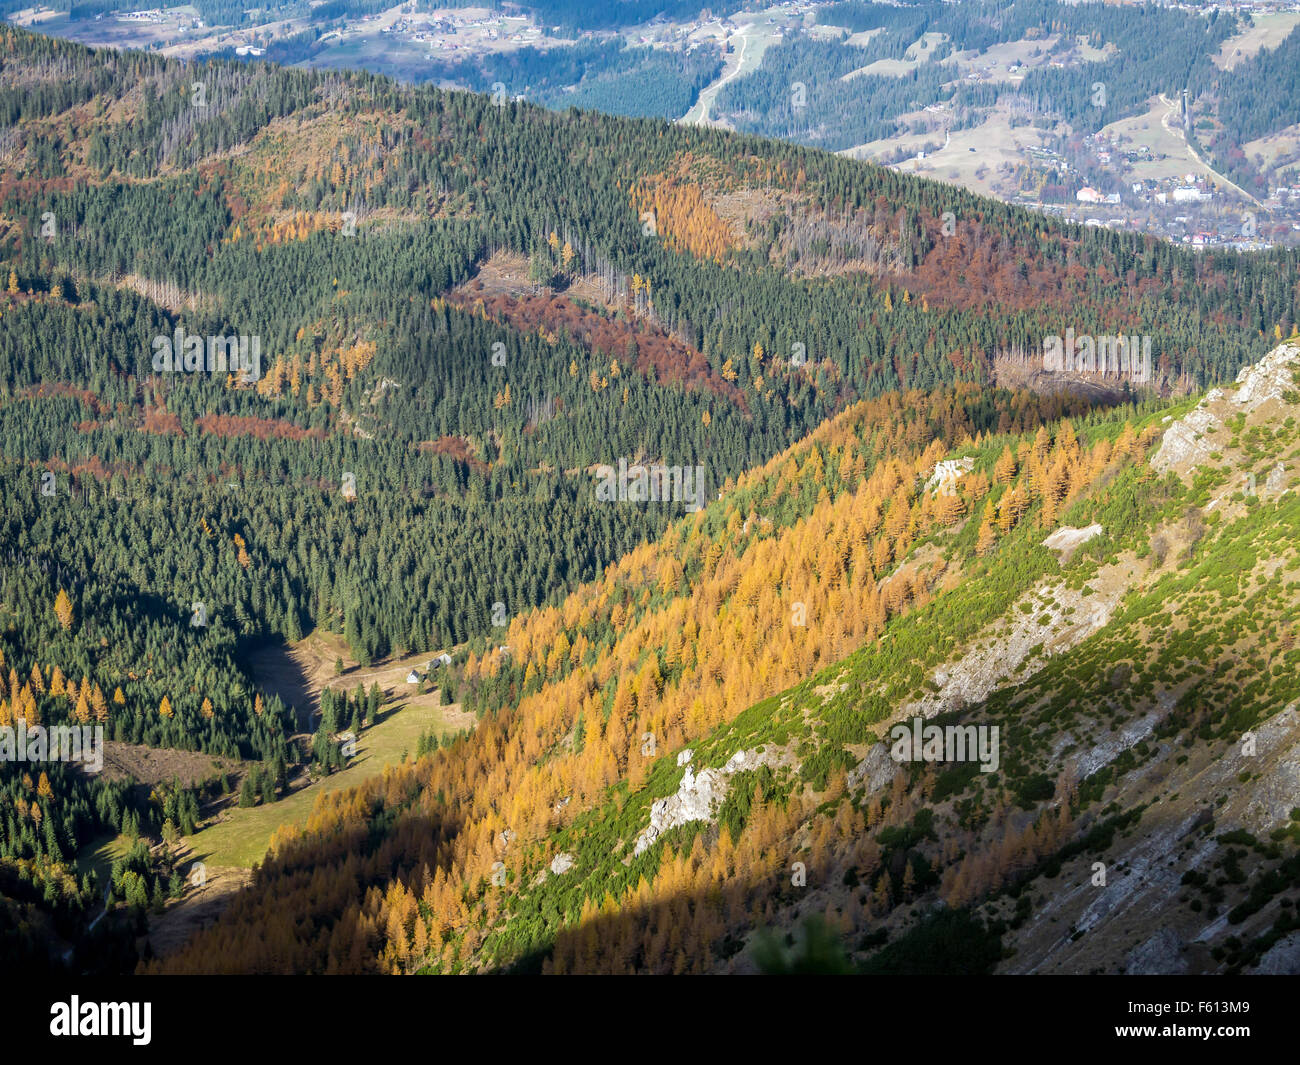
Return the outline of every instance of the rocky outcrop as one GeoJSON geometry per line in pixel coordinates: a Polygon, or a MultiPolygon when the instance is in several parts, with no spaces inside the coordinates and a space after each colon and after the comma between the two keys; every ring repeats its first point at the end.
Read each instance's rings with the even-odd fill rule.
{"type": "Polygon", "coordinates": [[[1161,975],[1185,973],[1187,969],[1186,959],[1182,955],[1183,945],[1177,934],[1167,927],[1157,931],[1140,945],[1129,952],[1125,959],[1124,972],[1128,975],[1161,975]]]}
{"type": "MultiPolygon", "coordinates": [[[[1264,911],[1255,926],[1230,923],[1226,910],[1206,922],[1204,914],[1169,904],[1187,892],[1182,875],[1190,869],[1217,876],[1215,863],[1221,856],[1220,833],[1242,828],[1263,840],[1275,827],[1287,823],[1300,786],[1300,704],[1292,703],[1257,725],[1208,764],[1176,763],[1173,747],[1165,745],[1146,784],[1138,773],[1129,779],[1126,803],[1143,796],[1154,801],[1142,818],[1142,832],[1118,836],[1104,853],[1083,855],[1062,873],[1040,908],[1015,939],[1015,955],[1004,967],[1007,972],[1079,972],[1083,962],[1130,974],[1195,971],[1194,966],[1215,967],[1208,949],[1233,933],[1248,939],[1271,924],[1277,911],[1264,911]],[[1093,883],[1091,864],[1103,859],[1107,876],[1103,886],[1093,883]],[[1210,834],[1200,832],[1207,823],[1214,827],[1210,834]],[[1206,801],[1222,796],[1212,809],[1206,801]],[[1252,778],[1243,783],[1243,770],[1252,778]]],[[[1067,763],[1075,779],[1082,779],[1145,737],[1151,743],[1153,715],[1146,715],[1106,742],[1067,763]]],[[[1300,949],[1282,939],[1261,958],[1256,972],[1300,973],[1300,949]]],[[[1161,712],[1171,710],[1176,700],[1167,694],[1159,696],[1161,712]]]]}
{"type": "Polygon", "coordinates": [[[1293,975],[1300,972],[1300,932],[1294,932],[1277,941],[1261,958],[1254,972],[1264,975],[1293,975]]]}
{"type": "Polygon", "coordinates": [[[926,484],[926,488],[932,490],[936,494],[950,494],[955,492],[957,483],[963,476],[974,468],[975,458],[967,456],[960,459],[951,459],[938,462],[930,478],[926,484]]]}
{"type": "Polygon", "coordinates": [[[1265,480],[1265,490],[1271,494],[1279,494],[1285,489],[1286,481],[1286,469],[1282,463],[1278,463],[1268,473],[1265,480]]]}
{"type": "Polygon", "coordinates": [[[1215,449],[1211,436],[1223,426],[1206,405],[1223,393],[1213,389],[1202,401],[1200,405],[1183,418],[1176,421],[1166,430],[1162,443],[1151,459],[1151,466],[1161,473],[1199,465],[1209,460],[1215,449]]]}
{"type": "Polygon", "coordinates": [[[654,843],[664,831],[693,821],[711,821],[728,792],[731,777],[740,771],[756,769],[767,762],[766,756],[755,751],[738,751],[723,767],[702,769],[697,775],[689,764],[693,753],[689,750],[678,753],[677,764],[685,766],[682,780],[675,795],[656,800],[652,805],[649,826],[638,836],[632,854],[639,855],[654,843]]]}
{"type": "Polygon", "coordinates": [[[1262,764],[1250,789],[1244,791],[1245,802],[1240,809],[1242,821],[1255,832],[1262,834],[1288,822],[1291,810],[1300,805],[1300,702],[1293,702],[1274,716],[1262,722],[1251,731],[1254,745],[1262,764]]]}
{"type": "Polygon", "coordinates": [[[1287,343],[1276,348],[1257,363],[1242,369],[1237,378],[1238,389],[1231,396],[1231,402],[1243,412],[1251,413],[1269,401],[1284,402],[1284,393],[1297,391],[1297,385],[1293,377],[1293,371],[1300,367],[1300,345],[1287,343]]]}
{"type": "Polygon", "coordinates": [[[872,746],[865,757],[848,772],[846,780],[849,791],[857,791],[860,787],[869,795],[885,787],[893,777],[899,766],[890,756],[888,748],[883,742],[872,746]]]}
{"type": "MultiPolygon", "coordinates": [[[[1258,362],[1243,368],[1238,375],[1235,388],[1210,390],[1192,411],[1169,426],[1159,448],[1151,459],[1151,465],[1159,472],[1173,471],[1184,473],[1209,461],[1216,452],[1222,452],[1227,440],[1224,422],[1238,415],[1258,416],[1255,420],[1270,420],[1288,404],[1287,396],[1300,390],[1296,375],[1300,368],[1300,344],[1284,342],[1258,362]]],[[[1274,491],[1282,489],[1279,481],[1274,491]]]]}
{"type": "Polygon", "coordinates": [[[1125,751],[1150,737],[1155,728],[1173,705],[1173,700],[1161,693],[1162,712],[1151,712],[1125,725],[1101,742],[1069,759],[1068,763],[1077,779],[1081,780],[1111,763],[1125,751]]]}
{"type": "Polygon", "coordinates": [[[1042,542],[1048,549],[1058,553],[1061,562],[1066,564],[1078,547],[1102,533],[1104,527],[1095,523],[1084,528],[1077,528],[1066,526],[1057,529],[1042,542]]]}
{"type": "Polygon", "coordinates": [[[905,720],[918,715],[927,718],[982,702],[1007,679],[1021,672],[1021,666],[1031,656],[1046,658],[1072,648],[1105,625],[1129,586],[1126,581],[1112,578],[1121,567],[1105,567],[1094,582],[1093,594],[1087,596],[1063,584],[1035,590],[1022,597],[995,628],[984,634],[981,644],[935,670],[931,678],[936,689],[901,709],[899,718],[905,720]]]}

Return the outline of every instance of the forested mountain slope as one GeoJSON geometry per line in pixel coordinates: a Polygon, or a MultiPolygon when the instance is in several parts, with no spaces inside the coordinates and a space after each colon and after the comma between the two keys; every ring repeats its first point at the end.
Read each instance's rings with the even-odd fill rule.
{"type": "MultiPolygon", "coordinates": [[[[888,615],[924,603],[933,585],[928,562],[862,600],[811,579],[833,567],[824,536],[800,546],[809,573],[788,572],[766,536],[797,537],[807,521],[848,522],[867,554],[844,565],[875,582],[936,523],[949,528],[961,515],[916,494],[912,477],[965,437],[1004,440],[1074,417],[1120,428],[1080,400],[990,390],[992,359],[1004,352],[1037,353],[1046,335],[1127,333],[1151,336],[1157,377],[1140,401],[1226,378],[1295,328],[1295,254],[1194,256],[1135,236],[1069,228],[943,187],[805,149],[720,133],[403,87],[379,77],[218,63],[191,66],[135,53],[98,52],[0,28],[0,485],[8,504],[0,518],[0,723],[102,723],[110,740],[207,752],[266,768],[273,800],[295,762],[332,769],[341,757],[328,718],[312,745],[292,739],[304,723],[250,680],[249,651],[318,628],[343,634],[358,661],[460,645],[457,684],[491,715],[455,772],[506,779],[496,712],[519,712],[543,680],[565,691],[535,743],[582,745],[596,715],[577,708],[617,697],[616,674],[690,618],[677,650],[636,691],[713,665],[713,648],[735,644],[737,622],[718,607],[744,585],[744,607],[767,619],[799,602],[809,620],[788,642],[768,643],[743,684],[696,694],[651,728],[661,744],[691,740],[878,634],[888,615]],[[612,507],[593,492],[592,468],[623,459],[702,469],[710,508],[688,517],[688,503],[612,507]],[[186,366],[187,338],[246,352],[253,367],[186,366]],[[781,510],[747,521],[739,479],[756,466],[781,510]],[[566,595],[611,581],[598,610],[566,595]],[[810,464],[836,433],[846,437],[822,461],[827,500],[810,464]],[[643,614],[655,592],[637,568],[652,563],[664,613],[643,614]],[[515,649],[508,667],[483,654],[504,643],[515,649]],[[548,646],[562,610],[568,648],[548,646]],[[647,628],[617,649],[630,618],[647,628]],[[755,565],[734,566],[747,537],[755,565]]],[[[146,793],[53,763],[46,776],[3,767],[4,933],[44,958],[29,917],[42,912],[69,942],[88,924],[105,886],[72,862],[88,838],[118,831],[147,840],[196,822],[197,797],[182,786],[146,793]]],[[[113,875],[112,896],[136,909],[184,887],[139,853],[113,875]]],[[[588,809],[627,769],[625,752],[573,768],[588,809]]],[[[1131,415],[1139,398],[1112,379],[1112,399],[1131,415]]],[[[532,940],[507,931],[492,958],[532,940]]],[[[1075,462],[1068,439],[1052,462],[1075,462]]]]}
{"type": "Polygon", "coordinates": [[[462,673],[491,709],[475,734],[362,790],[320,804],[306,833],[287,835],[231,912],[161,971],[481,971],[510,967],[558,972],[705,971],[784,966],[781,942],[754,933],[823,920],[802,936],[874,971],[1192,971],[1295,967],[1300,827],[1293,807],[1300,740],[1294,623],[1300,568],[1295,552],[1300,346],[1290,345],[1191,413],[1125,410],[989,433],[969,392],[931,398],[934,433],[884,401],[850,409],[714,503],[564,602],[512,624],[509,655],[472,656],[462,673]],[[989,760],[899,760],[890,725],[913,720],[1000,730],[989,760]],[[945,457],[974,460],[956,480],[934,484],[929,472],[945,457]]]}

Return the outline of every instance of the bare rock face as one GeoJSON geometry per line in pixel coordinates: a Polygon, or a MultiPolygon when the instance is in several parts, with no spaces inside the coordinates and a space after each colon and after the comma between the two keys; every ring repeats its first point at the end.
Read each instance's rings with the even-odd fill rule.
{"type": "Polygon", "coordinates": [[[1255,364],[1246,367],[1237,375],[1238,389],[1231,399],[1233,404],[1248,414],[1271,400],[1283,402],[1284,393],[1297,390],[1297,386],[1291,372],[1300,365],[1300,344],[1282,344],[1255,364]]]}
{"type": "Polygon", "coordinates": [[[950,494],[954,492],[958,481],[974,468],[975,458],[967,456],[960,459],[951,459],[938,462],[925,487],[937,494],[950,494]]]}
{"type": "Polygon", "coordinates": [[[1290,342],[1279,345],[1256,363],[1243,368],[1238,375],[1235,389],[1212,389],[1194,409],[1167,429],[1160,447],[1150,461],[1153,468],[1162,473],[1172,470],[1184,473],[1209,461],[1214,453],[1222,451],[1230,435],[1225,428],[1226,421],[1240,414],[1263,419],[1279,414],[1288,406],[1287,394],[1300,391],[1297,374],[1300,369],[1300,344],[1290,342]]]}
{"type": "Polygon", "coordinates": [[[1300,804],[1300,702],[1293,702],[1276,715],[1256,726],[1251,732],[1255,750],[1267,756],[1257,770],[1258,776],[1247,793],[1241,811],[1241,818],[1248,827],[1261,834],[1288,822],[1290,810],[1300,804]]]}
{"type": "Polygon", "coordinates": [[[566,852],[562,852],[555,855],[550,865],[550,872],[555,875],[560,875],[568,871],[575,865],[575,860],[572,854],[566,852]]]}
{"type": "Polygon", "coordinates": [[[890,757],[888,747],[882,742],[871,747],[862,761],[848,771],[846,784],[850,791],[855,791],[862,786],[867,794],[871,794],[886,786],[898,770],[898,764],[890,757]]]}
{"type": "Polygon", "coordinates": [[[1076,775],[1076,779],[1082,779],[1111,763],[1125,751],[1150,737],[1153,731],[1173,705],[1173,700],[1167,700],[1168,706],[1162,707],[1163,712],[1151,712],[1125,725],[1099,743],[1073,756],[1067,763],[1076,775]]]}
{"type": "Polygon", "coordinates": [[[1294,932],[1277,941],[1261,958],[1254,972],[1265,975],[1292,975],[1300,973],[1300,932],[1294,932]]]}
{"type": "Polygon", "coordinates": [[[1077,548],[1103,532],[1103,528],[1100,524],[1094,523],[1084,528],[1077,528],[1066,526],[1057,529],[1042,542],[1044,546],[1058,553],[1062,564],[1066,563],[1077,548]]]}
{"type": "Polygon", "coordinates": [[[1140,945],[1129,952],[1125,959],[1124,972],[1128,975],[1152,975],[1184,973],[1187,969],[1187,963],[1181,952],[1183,945],[1176,933],[1167,927],[1156,932],[1140,945]]]}
{"type": "Polygon", "coordinates": [[[1201,404],[1187,415],[1172,424],[1165,434],[1159,449],[1152,457],[1151,464],[1157,471],[1163,473],[1176,468],[1198,465],[1209,460],[1212,453],[1216,450],[1209,437],[1223,426],[1207,406],[1212,402],[1213,391],[1204,398],[1201,404]]]}
{"type": "MultiPolygon", "coordinates": [[[[681,752],[688,756],[682,780],[676,794],[655,801],[652,806],[649,826],[637,837],[633,854],[640,855],[665,831],[689,822],[711,820],[726,796],[733,775],[744,770],[755,769],[766,762],[765,756],[755,751],[738,751],[722,768],[705,768],[696,775],[689,763],[689,752],[681,752]]],[[[681,754],[677,764],[683,764],[681,754]]]]}
{"type": "Polygon", "coordinates": [[[959,657],[936,669],[931,677],[936,690],[928,691],[902,708],[897,719],[906,720],[918,715],[927,718],[982,702],[1009,677],[1015,675],[1032,654],[1035,661],[1045,662],[1047,658],[1069,650],[1105,625],[1129,587],[1126,580],[1111,578],[1127,573],[1127,564],[1102,568],[1090,595],[1057,582],[1028,592],[1001,619],[982,634],[983,644],[969,648],[959,657]],[[1031,607],[1027,613],[1021,607],[1031,607]]]}
{"type": "Polygon", "coordinates": [[[1286,482],[1286,472],[1285,467],[1282,463],[1278,463],[1270,471],[1266,477],[1265,482],[1265,490],[1274,494],[1279,494],[1284,490],[1286,482]]]}

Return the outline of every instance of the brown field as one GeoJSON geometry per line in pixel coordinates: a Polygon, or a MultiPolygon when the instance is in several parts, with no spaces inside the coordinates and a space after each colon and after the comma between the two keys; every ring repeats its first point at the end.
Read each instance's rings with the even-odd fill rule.
{"type": "Polygon", "coordinates": [[[1249,142],[1242,146],[1249,161],[1256,162],[1262,161],[1261,168],[1267,172],[1294,165],[1300,158],[1300,123],[1287,127],[1272,134],[1249,142]]]}
{"type": "Polygon", "coordinates": [[[203,753],[145,746],[112,741],[104,741],[104,779],[131,779],[148,786],[168,782],[175,778],[186,786],[194,786],[212,778],[223,772],[238,772],[241,763],[203,753]]]}
{"type": "Polygon", "coordinates": [[[1220,51],[1213,61],[1222,69],[1231,70],[1237,65],[1251,58],[1266,48],[1272,49],[1282,42],[1300,22],[1300,12],[1280,12],[1269,14],[1258,14],[1254,16],[1252,26],[1244,32],[1223,42],[1220,51]]]}
{"type": "Polygon", "coordinates": [[[1188,173],[1208,176],[1211,172],[1193,157],[1183,136],[1164,122],[1172,106],[1155,95],[1148,102],[1147,110],[1143,113],[1119,120],[1104,127],[1101,132],[1112,137],[1123,147],[1146,145],[1150,151],[1150,159],[1131,163],[1133,179],[1180,180],[1188,173]]]}
{"type": "MultiPolygon", "coordinates": [[[[991,110],[984,122],[976,127],[952,131],[947,146],[928,152],[924,160],[914,157],[896,165],[901,172],[936,178],[955,183],[980,194],[997,197],[1006,195],[1000,183],[1024,161],[1024,148],[1042,146],[1047,139],[1043,132],[1028,124],[1013,127],[1005,105],[991,110]]],[[[876,141],[845,150],[841,154],[861,159],[875,160],[904,146],[917,152],[927,144],[943,143],[945,130],[941,126],[927,133],[876,141]]],[[[918,118],[919,113],[904,118],[918,118]]]]}

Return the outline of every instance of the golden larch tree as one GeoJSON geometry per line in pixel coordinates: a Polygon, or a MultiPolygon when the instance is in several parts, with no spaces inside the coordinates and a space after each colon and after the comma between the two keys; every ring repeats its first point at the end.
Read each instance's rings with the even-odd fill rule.
{"type": "Polygon", "coordinates": [[[62,628],[66,631],[70,630],[73,622],[73,606],[70,598],[65,590],[61,589],[57,594],[54,606],[56,616],[62,628]]]}

